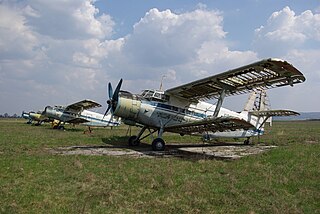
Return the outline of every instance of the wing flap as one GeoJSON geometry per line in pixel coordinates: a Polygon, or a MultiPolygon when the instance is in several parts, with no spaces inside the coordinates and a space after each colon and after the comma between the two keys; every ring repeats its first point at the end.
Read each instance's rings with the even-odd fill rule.
{"type": "Polygon", "coordinates": [[[254,128],[254,126],[248,122],[244,120],[238,118],[226,117],[221,117],[217,118],[208,118],[198,121],[189,123],[185,123],[165,128],[165,131],[173,132],[181,134],[194,134],[198,133],[201,134],[208,131],[212,132],[216,132],[221,131],[219,132],[228,131],[234,131],[240,129],[244,129],[246,130],[254,128]]]}
{"type": "Polygon", "coordinates": [[[185,99],[197,101],[198,100],[203,100],[215,98],[219,98],[221,91],[225,90],[227,96],[248,93],[256,89],[267,89],[289,85],[293,86],[295,84],[304,82],[305,78],[301,72],[292,65],[285,61],[278,59],[266,59],[251,64],[216,75],[215,75],[196,81],[177,87],[167,90],[166,93],[172,95],[185,99]]]}
{"type": "Polygon", "coordinates": [[[294,111],[288,110],[264,110],[262,111],[255,111],[249,112],[253,115],[262,117],[264,116],[268,117],[275,116],[296,116],[300,115],[299,113],[294,111]]]}
{"type": "Polygon", "coordinates": [[[94,101],[90,100],[84,100],[77,102],[73,104],[67,106],[65,110],[66,111],[78,112],[89,109],[99,107],[101,107],[102,106],[98,103],[94,101]]]}

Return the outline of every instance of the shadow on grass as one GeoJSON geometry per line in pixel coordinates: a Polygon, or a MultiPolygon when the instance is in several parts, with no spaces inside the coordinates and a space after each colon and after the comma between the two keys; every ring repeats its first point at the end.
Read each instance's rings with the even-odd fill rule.
{"type": "Polygon", "coordinates": [[[107,144],[107,146],[102,146],[98,148],[108,148],[128,150],[134,151],[140,154],[151,157],[175,157],[187,160],[197,161],[198,160],[208,159],[229,160],[234,158],[213,155],[205,152],[201,153],[194,151],[181,150],[184,148],[201,148],[206,149],[214,147],[218,148],[219,147],[233,146],[234,147],[241,147],[246,146],[241,143],[220,142],[210,143],[211,144],[205,143],[201,144],[197,143],[192,144],[190,143],[182,143],[166,144],[166,148],[165,151],[153,151],[150,144],[141,142],[139,146],[128,146],[128,137],[113,136],[108,138],[102,138],[103,143],[107,144]]]}
{"type": "Polygon", "coordinates": [[[84,133],[83,132],[87,131],[87,129],[72,127],[66,127],[62,129],[61,127],[61,129],[50,127],[52,126],[47,126],[49,127],[45,127],[45,129],[50,130],[54,130],[60,132],[60,131],[63,132],[63,131],[70,132],[80,132],[84,133]]]}

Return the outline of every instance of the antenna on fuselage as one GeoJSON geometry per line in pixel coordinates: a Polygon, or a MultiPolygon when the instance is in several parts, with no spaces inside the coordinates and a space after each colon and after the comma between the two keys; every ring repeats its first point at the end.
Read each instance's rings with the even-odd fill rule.
{"type": "Polygon", "coordinates": [[[161,81],[159,89],[161,91],[163,91],[163,80],[166,76],[167,75],[163,75],[161,81]]]}

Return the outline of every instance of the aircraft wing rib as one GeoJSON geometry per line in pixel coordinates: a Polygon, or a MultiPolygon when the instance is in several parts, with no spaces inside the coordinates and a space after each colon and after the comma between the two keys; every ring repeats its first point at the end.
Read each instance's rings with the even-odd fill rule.
{"type": "Polygon", "coordinates": [[[173,132],[181,134],[194,134],[198,133],[200,134],[204,133],[208,131],[212,132],[216,132],[221,131],[219,132],[228,131],[234,131],[239,129],[243,129],[246,130],[254,128],[254,126],[248,122],[244,120],[238,118],[228,117],[221,117],[217,118],[211,117],[213,118],[207,118],[199,121],[187,123],[183,123],[178,125],[167,127],[166,126],[165,131],[173,132]]]}
{"type": "Polygon", "coordinates": [[[251,111],[250,113],[253,115],[262,117],[265,116],[269,117],[272,116],[296,116],[300,115],[299,113],[294,111],[288,110],[264,110],[262,111],[251,111]]]}
{"type": "Polygon", "coordinates": [[[277,59],[266,59],[254,63],[219,74],[215,75],[196,81],[170,89],[165,91],[165,93],[185,99],[197,101],[198,100],[206,100],[214,98],[218,99],[222,90],[226,90],[226,96],[249,93],[256,89],[267,89],[289,85],[293,86],[295,84],[301,83],[305,81],[304,75],[297,69],[294,66],[283,60],[277,59]]]}
{"type": "Polygon", "coordinates": [[[94,101],[90,100],[83,100],[78,102],[77,102],[67,106],[65,110],[66,111],[78,112],[89,109],[99,107],[101,107],[102,106],[98,103],[94,101]]]}

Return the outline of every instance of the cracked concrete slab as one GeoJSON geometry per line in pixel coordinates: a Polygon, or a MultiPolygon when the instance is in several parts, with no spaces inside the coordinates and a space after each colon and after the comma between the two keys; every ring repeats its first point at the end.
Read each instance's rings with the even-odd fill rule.
{"type": "Polygon", "coordinates": [[[132,147],[118,146],[120,147],[108,146],[80,146],[60,147],[53,149],[49,149],[50,152],[54,154],[67,155],[95,155],[118,156],[135,157],[140,158],[138,157],[157,158],[155,157],[167,158],[174,157],[192,159],[238,159],[245,156],[252,155],[256,155],[268,151],[277,146],[261,145],[245,145],[238,143],[230,143],[226,144],[195,144],[168,144],[165,151],[152,151],[150,146],[132,147]]]}

